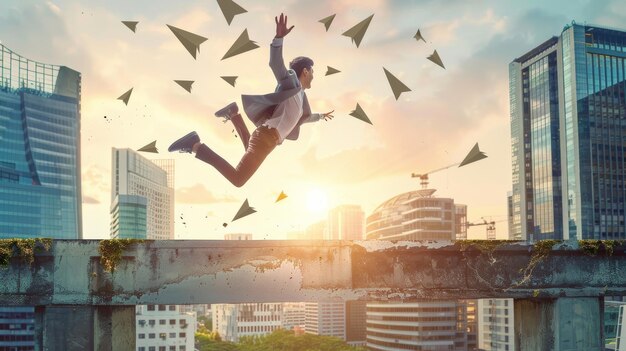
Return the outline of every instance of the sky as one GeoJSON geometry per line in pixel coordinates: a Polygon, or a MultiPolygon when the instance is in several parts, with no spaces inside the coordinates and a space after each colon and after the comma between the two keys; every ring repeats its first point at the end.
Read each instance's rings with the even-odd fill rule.
{"type": "MultiPolygon", "coordinates": [[[[253,233],[255,239],[281,239],[327,217],[327,209],[344,204],[360,204],[367,216],[390,197],[421,188],[411,174],[431,171],[461,161],[476,142],[489,158],[461,168],[454,167],[430,175],[430,186],[439,190],[434,194],[468,206],[468,221],[481,223],[481,217],[496,221],[497,239],[507,238],[506,203],[511,186],[508,63],[553,36],[559,35],[566,24],[577,22],[626,29],[626,6],[621,0],[515,1],[493,0],[414,0],[301,0],[235,1],[249,12],[236,16],[229,26],[215,0],[105,0],[4,0],[0,2],[0,42],[13,51],[32,60],[69,67],[82,73],[81,132],[83,208],[83,232],[86,239],[108,238],[110,218],[111,147],[137,149],[157,139],[159,154],[141,153],[147,159],[175,159],[176,239],[222,239],[225,233],[253,233]],[[166,152],[170,143],[194,129],[205,143],[234,165],[244,153],[230,123],[222,123],[212,113],[234,100],[240,104],[240,94],[264,94],[274,91],[275,82],[269,66],[269,45],[275,33],[274,16],[285,13],[294,29],[284,40],[284,58],[287,63],[295,56],[310,56],[314,61],[315,77],[307,94],[313,112],[335,111],[333,120],[304,125],[297,141],[287,140],[276,148],[247,184],[237,189],[210,166],[186,154],[166,152]],[[166,26],[172,25],[208,38],[194,60],[166,26]],[[226,59],[220,59],[245,28],[260,48],[226,59]],[[372,21],[358,49],[343,32],[374,13],[372,21]],[[383,66],[411,89],[395,99],[384,73],[383,66]],[[230,222],[246,198],[258,213],[230,222]],[[358,102],[373,123],[369,125],[349,115],[358,102]],[[445,64],[445,70],[426,59],[436,49],[445,64]],[[173,80],[195,80],[191,94],[177,85],[173,80]],[[319,20],[335,13],[336,17],[327,32],[319,20]],[[133,93],[127,106],[116,98],[132,87],[133,93]],[[121,21],[140,21],[134,34],[121,21]],[[219,76],[239,76],[234,88],[219,76]],[[325,76],[326,66],[337,68],[341,73],[325,76]],[[427,43],[412,39],[419,28],[427,43]],[[275,200],[282,190],[288,197],[276,204],[275,200]]],[[[472,227],[469,238],[485,238],[485,227],[472,227]]]]}

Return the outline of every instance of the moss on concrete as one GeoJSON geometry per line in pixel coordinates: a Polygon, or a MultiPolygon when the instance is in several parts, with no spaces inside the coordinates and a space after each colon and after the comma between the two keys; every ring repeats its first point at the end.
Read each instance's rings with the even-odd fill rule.
{"type": "Polygon", "coordinates": [[[602,250],[606,256],[612,256],[615,247],[618,246],[625,245],[626,241],[622,240],[578,240],[579,250],[589,256],[594,256],[598,255],[602,250]]]}
{"type": "Polygon", "coordinates": [[[52,239],[46,238],[34,238],[24,239],[13,238],[9,239],[0,239],[0,267],[8,267],[11,257],[19,257],[21,261],[30,264],[34,263],[34,254],[40,252],[45,251],[49,251],[52,244],[52,239]]]}
{"type": "Polygon", "coordinates": [[[123,251],[132,245],[145,242],[145,240],[139,239],[113,239],[109,240],[104,240],[100,241],[99,248],[99,252],[101,256],[100,261],[102,265],[105,270],[110,272],[114,272],[116,266],[121,260],[123,251]]]}

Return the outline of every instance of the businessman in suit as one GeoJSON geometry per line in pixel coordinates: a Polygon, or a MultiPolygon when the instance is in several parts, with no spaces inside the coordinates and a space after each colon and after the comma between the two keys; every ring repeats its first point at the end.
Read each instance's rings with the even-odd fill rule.
{"type": "Polygon", "coordinates": [[[287,17],[281,14],[279,18],[275,16],[276,28],[276,35],[270,46],[270,65],[278,84],[274,92],[266,95],[242,95],[242,103],[244,111],[257,128],[251,136],[244,122],[235,101],[215,113],[216,117],[224,118],[232,122],[246,150],[237,167],[233,167],[225,160],[203,143],[195,131],[184,136],[171,144],[167,151],[195,153],[197,158],[213,166],[227,179],[235,186],[240,187],[244,185],[256,171],[265,159],[277,145],[282,144],[284,139],[297,140],[300,126],[305,123],[332,119],[334,110],[323,114],[312,113],[304,90],[310,88],[313,77],[313,60],[307,57],[297,57],[290,62],[290,70],[286,68],[283,60],[282,49],[283,39],[294,27],[287,28],[287,17]]]}

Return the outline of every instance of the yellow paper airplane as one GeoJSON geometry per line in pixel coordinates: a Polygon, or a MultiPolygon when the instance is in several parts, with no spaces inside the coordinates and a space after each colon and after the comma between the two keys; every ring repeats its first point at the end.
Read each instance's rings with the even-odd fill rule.
{"type": "Polygon", "coordinates": [[[475,162],[482,159],[487,158],[487,157],[484,152],[480,151],[478,144],[477,142],[474,147],[473,147],[465,158],[460,164],[459,167],[475,162]]]}
{"type": "Polygon", "coordinates": [[[397,100],[399,99],[398,98],[402,92],[408,92],[412,90],[409,88],[397,78],[387,70],[383,67],[383,69],[390,85],[396,99],[397,100]]]}
{"type": "Polygon", "coordinates": [[[133,88],[132,88],[126,92],[116,99],[121,100],[126,104],[124,105],[127,105],[129,100],[132,93],[133,88]]]}
{"type": "Polygon", "coordinates": [[[237,76],[222,76],[220,77],[232,86],[235,87],[236,81],[236,79],[239,77],[237,76]]]}
{"type": "Polygon", "coordinates": [[[274,202],[278,202],[288,197],[287,196],[282,190],[281,192],[277,198],[278,199],[274,202]]]}
{"type": "Polygon", "coordinates": [[[336,15],[337,14],[333,14],[333,15],[326,17],[318,21],[318,22],[323,23],[326,29],[327,32],[328,30],[336,15]]]}
{"type": "Polygon", "coordinates": [[[197,52],[199,52],[199,45],[208,39],[198,35],[181,29],[170,25],[167,25],[176,37],[192,56],[195,60],[197,52]]]}
{"type": "Polygon", "coordinates": [[[137,150],[139,153],[139,151],[143,152],[158,153],[158,151],[156,147],[156,140],[152,142],[137,150]]]}
{"type": "Polygon", "coordinates": [[[140,23],[137,21],[122,21],[123,24],[128,27],[131,31],[136,32],[136,28],[138,23],[140,23]]]}
{"type": "Polygon", "coordinates": [[[358,48],[365,34],[372,19],[374,15],[373,14],[367,18],[351,28],[342,34],[344,36],[350,37],[354,43],[356,43],[357,48],[358,48]]]}
{"type": "Polygon", "coordinates": [[[248,12],[235,2],[231,0],[217,0],[217,2],[229,26],[230,25],[235,15],[236,15],[248,12]]]}
{"type": "Polygon", "coordinates": [[[248,35],[247,28],[242,33],[231,47],[224,56],[221,60],[249,51],[260,47],[255,42],[250,40],[248,35]]]}
{"type": "Polygon", "coordinates": [[[327,66],[327,71],[325,75],[327,76],[330,75],[335,74],[340,72],[342,72],[338,70],[329,66],[327,66]]]}
{"type": "Polygon", "coordinates": [[[440,66],[445,69],[445,67],[441,59],[436,50],[434,50],[433,54],[428,57],[429,60],[440,66]]]}
{"type": "Polygon", "coordinates": [[[187,91],[190,93],[191,93],[192,85],[194,82],[195,81],[179,80],[174,80],[174,81],[187,91]]]}
{"type": "Polygon", "coordinates": [[[417,41],[421,40],[425,42],[427,41],[423,38],[423,37],[419,29],[418,30],[414,37],[412,37],[416,39],[416,41],[417,41]]]}
{"type": "Polygon", "coordinates": [[[246,199],[234,217],[231,222],[241,218],[247,216],[256,212],[257,211],[253,208],[248,205],[248,200],[246,199]]]}
{"type": "Polygon", "coordinates": [[[357,102],[356,109],[352,111],[349,115],[361,120],[370,124],[372,124],[372,123],[366,114],[357,102]]]}

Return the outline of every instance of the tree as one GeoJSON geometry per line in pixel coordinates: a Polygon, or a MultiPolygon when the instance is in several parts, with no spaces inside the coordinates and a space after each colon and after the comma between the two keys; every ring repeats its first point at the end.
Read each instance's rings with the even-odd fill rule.
{"type": "Polygon", "coordinates": [[[240,340],[238,345],[241,351],[365,351],[365,349],[351,346],[346,344],[345,342],[338,338],[308,334],[300,335],[296,335],[291,331],[279,329],[270,334],[261,336],[243,337],[240,340]]]}

